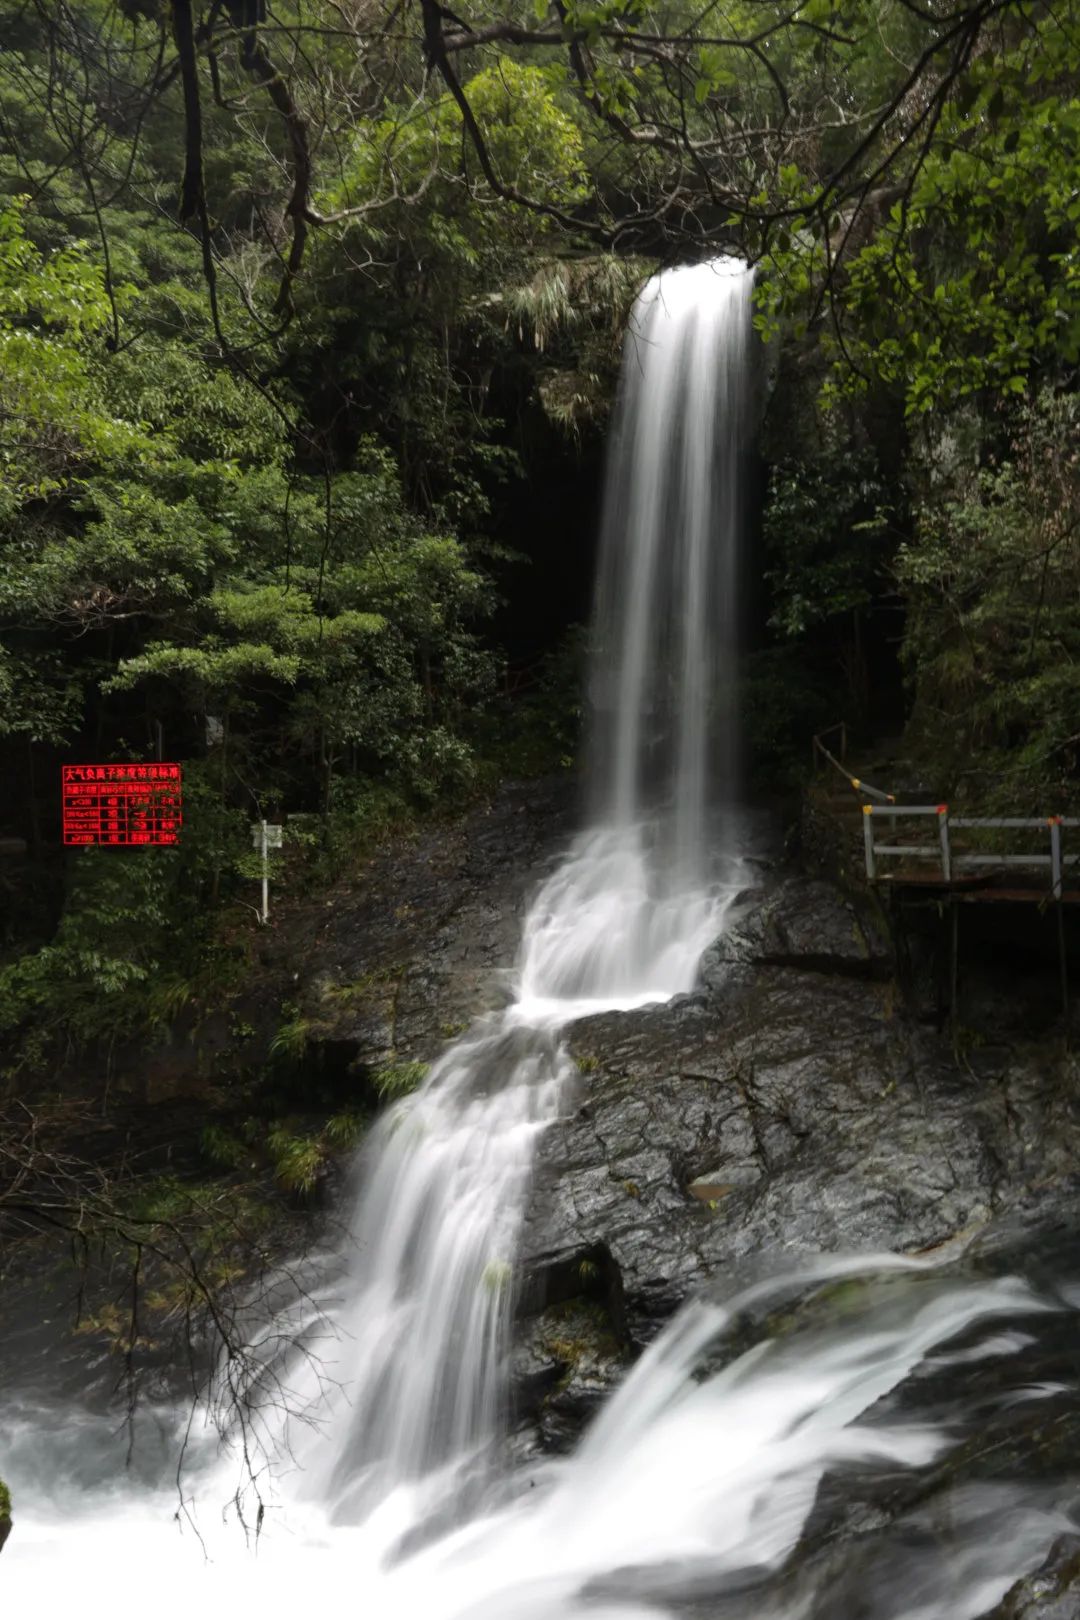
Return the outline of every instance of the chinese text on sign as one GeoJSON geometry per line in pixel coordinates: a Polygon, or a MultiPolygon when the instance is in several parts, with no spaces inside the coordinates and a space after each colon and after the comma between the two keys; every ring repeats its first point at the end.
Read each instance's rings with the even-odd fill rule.
{"type": "Polygon", "coordinates": [[[63,841],[65,845],[176,845],[182,820],[182,767],[175,763],[154,762],[147,764],[79,764],[62,766],[63,814],[63,841]]]}

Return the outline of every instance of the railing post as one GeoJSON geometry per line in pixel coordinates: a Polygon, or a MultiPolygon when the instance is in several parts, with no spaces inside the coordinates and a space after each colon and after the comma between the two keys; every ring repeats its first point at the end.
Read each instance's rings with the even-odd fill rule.
{"type": "Polygon", "coordinates": [[[1052,891],[1056,906],[1060,977],[1065,1051],[1070,1050],[1070,1005],[1067,952],[1064,919],[1064,898],[1061,844],[1061,816],[1047,818],[1050,832],[1052,891]]]}
{"type": "Polygon", "coordinates": [[[958,1058],[959,1011],[958,1002],[959,968],[959,900],[954,892],[949,898],[951,943],[950,948],[950,1028],[953,1047],[954,1058],[958,1058]]]}
{"type": "Polygon", "coordinates": [[[1061,816],[1049,817],[1051,856],[1052,889],[1054,900],[1061,901],[1063,891],[1061,847],[1061,816]]]}
{"type": "Polygon", "coordinates": [[[873,805],[864,803],[863,808],[864,843],[867,880],[873,882],[876,878],[876,867],[873,825],[873,805]]]}
{"type": "Polygon", "coordinates": [[[938,804],[937,810],[940,848],[943,878],[946,883],[951,883],[952,878],[951,865],[951,855],[948,820],[948,804],[938,804]]]}

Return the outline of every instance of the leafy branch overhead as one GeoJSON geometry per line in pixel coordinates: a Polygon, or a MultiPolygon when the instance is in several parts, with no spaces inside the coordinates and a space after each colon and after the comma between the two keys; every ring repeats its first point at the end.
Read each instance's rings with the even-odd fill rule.
{"type": "MultiPolygon", "coordinates": [[[[243,345],[264,341],[297,313],[297,281],[308,265],[313,241],[420,203],[431,186],[460,187],[481,209],[495,201],[546,222],[580,243],[670,255],[720,235],[754,259],[810,224],[845,241],[859,219],[912,194],[946,109],[982,56],[1036,35],[1042,23],[1021,0],[972,0],[944,7],[911,0],[743,0],[732,6],[632,0],[535,0],[528,17],[518,0],[476,0],[452,10],[436,0],[379,0],[347,7],[330,0],[95,0],[88,6],[28,0],[15,21],[13,80],[23,95],[46,107],[60,163],[83,177],[95,232],[108,250],[110,203],[122,187],[139,184],[160,145],[175,132],[182,159],[171,196],[147,198],[195,239],[219,340],[236,343],[225,305],[234,299],[248,320],[243,345]],[[250,273],[236,281],[228,253],[243,215],[255,249],[250,273]],[[248,147],[241,165],[230,162],[240,140],[248,147]]],[[[3,120],[30,189],[49,184],[9,107],[3,120]]]]}

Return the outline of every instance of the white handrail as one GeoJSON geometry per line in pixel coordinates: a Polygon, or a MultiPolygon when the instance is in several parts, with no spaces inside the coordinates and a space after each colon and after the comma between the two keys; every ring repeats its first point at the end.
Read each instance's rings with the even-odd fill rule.
{"type": "Polygon", "coordinates": [[[1052,897],[1061,902],[1063,892],[1062,828],[1080,828],[1080,818],[1056,816],[1034,818],[1017,816],[994,817],[950,816],[948,804],[898,806],[893,803],[882,805],[866,803],[863,807],[866,876],[870,882],[878,881],[877,861],[879,856],[902,856],[933,861],[940,867],[942,882],[951,884],[954,870],[993,867],[1050,868],[1052,897]],[[953,849],[950,835],[951,827],[966,829],[1048,829],[1050,845],[1049,854],[1011,852],[992,855],[960,852],[953,849]],[[938,829],[936,844],[879,844],[875,839],[874,816],[887,816],[894,820],[907,816],[936,817],[938,829]]]}

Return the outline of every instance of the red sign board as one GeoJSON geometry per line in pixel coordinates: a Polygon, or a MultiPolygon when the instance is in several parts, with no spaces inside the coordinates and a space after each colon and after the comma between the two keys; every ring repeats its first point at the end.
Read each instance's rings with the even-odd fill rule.
{"type": "Polygon", "coordinates": [[[155,762],[147,764],[62,765],[63,817],[63,841],[65,845],[176,845],[182,820],[182,773],[180,764],[155,762]]]}

